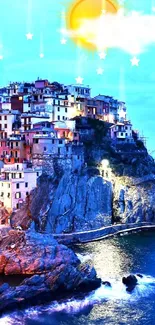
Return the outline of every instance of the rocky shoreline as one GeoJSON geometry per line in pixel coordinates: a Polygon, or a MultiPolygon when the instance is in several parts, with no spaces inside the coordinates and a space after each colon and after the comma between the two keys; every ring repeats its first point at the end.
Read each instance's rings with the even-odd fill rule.
{"type": "Polygon", "coordinates": [[[29,231],[27,232],[10,230],[7,237],[2,240],[0,244],[0,273],[7,275],[15,275],[19,274],[32,275],[31,277],[26,279],[17,287],[11,287],[6,283],[0,287],[0,312],[23,308],[25,307],[43,303],[70,295],[88,292],[97,288],[101,285],[101,279],[97,278],[96,272],[93,266],[87,263],[81,263],[72,250],[63,245],[58,244],[51,235],[44,235],[29,231]]]}

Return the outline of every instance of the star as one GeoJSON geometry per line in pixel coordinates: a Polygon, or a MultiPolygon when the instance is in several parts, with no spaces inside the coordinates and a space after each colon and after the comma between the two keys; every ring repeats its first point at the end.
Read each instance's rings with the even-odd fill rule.
{"type": "Polygon", "coordinates": [[[102,75],[104,71],[104,69],[100,68],[99,68],[96,70],[98,75],[102,75]]]}
{"type": "Polygon", "coordinates": [[[104,51],[102,52],[100,52],[99,55],[100,59],[105,59],[107,55],[104,51]]]}
{"type": "Polygon", "coordinates": [[[28,33],[26,34],[27,40],[32,40],[33,36],[33,34],[32,33],[28,33]]]}
{"type": "Polygon", "coordinates": [[[0,55],[0,60],[3,60],[3,55],[0,55]]]}
{"type": "Polygon", "coordinates": [[[82,84],[84,79],[83,78],[79,76],[80,77],[78,77],[75,79],[77,84],[82,84]]]}
{"type": "Polygon", "coordinates": [[[141,61],[135,57],[133,57],[130,61],[132,64],[132,66],[138,66],[139,65],[139,61],[141,61]]]}
{"type": "Polygon", "coordinates": [[[43,58],[44,56],[44,54],[42,52],[40,55],[40,58],[43,58]]]}
{"type": "Polygon", "coordinates": [[[61,44],[64,45],[66,44],[67,40],[63,38],[63,39],[60,40],[61,44]]]}

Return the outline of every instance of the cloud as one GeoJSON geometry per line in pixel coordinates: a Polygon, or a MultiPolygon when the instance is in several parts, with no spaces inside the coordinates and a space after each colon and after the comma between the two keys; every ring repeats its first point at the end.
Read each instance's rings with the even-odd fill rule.
{"type": "Polygon", "coordinates": [[[155,15],[145,15],[141,13],[136,12],[132,12],[128,15],[124,15],[122,8],[117,14],[113,15],[108,13],[96,19],[85,19],[80,21],[80,28],[74,31],[68,31],[68,37],[80,38],[88,42],[88,43],[96,45],[97,49],[100,50],[107,48],[119,48],[131,54],[138,54],[144,52],[148,46],[155,42],[155,15]]]}

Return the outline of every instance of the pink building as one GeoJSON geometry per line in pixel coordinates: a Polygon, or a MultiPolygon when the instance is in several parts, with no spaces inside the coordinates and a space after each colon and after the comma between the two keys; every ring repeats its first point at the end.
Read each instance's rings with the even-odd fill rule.
{"type": "Polygon", "coordinates": [[[36,170],[31,168],[26,168],[28,167],[24,164],[14,164],[9,166],[5,164],[1,171],[0,184],[0,199],[1,205],[5,206],[10,212],[20,208],[23,204],[25,202],[26,198],[30,193],[37,185],[37,177],[41,175],[41,169],[36,170]]]}

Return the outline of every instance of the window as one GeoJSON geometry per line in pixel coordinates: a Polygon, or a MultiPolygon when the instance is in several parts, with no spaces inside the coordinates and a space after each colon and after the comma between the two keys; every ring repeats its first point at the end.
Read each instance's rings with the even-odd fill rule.
{"type": "Polygon", "coordinates": [[[26,196],[30,195],[29,194],[29,192],[26,192],[26,196]]]}
{"type": "Polygon", "coordinates": [[[55,139],[52,139],[52,143],[53,145],[55,141],[53,140],[55,139]]]}
{"type": "Polygon", "coordinates": [[[44,147],[44,151],[48,150],[46,149],[48,148],[44,147]]]}
{"type": "Polygon", "coordinates": [[[65,107],[65,111],[67,114],[67,107],[65,107]]]}
{"type": "Polygon", "coordinates": [[[7,128],[7,124],[5,124],[4,127],[7,128]]]}
{"type": "Polygon", "coordinates": [[[37,177],[39,177],[39,172],[37,172],[37,177]]]}
{"type": "Polygon", "coordinates": [[[58,106],[57,111],[60,111],[60,107],[59,108],[58,106]]]}
{"type": "Polygon", "coordinates": [[[20,184],[18,182],[16,185],[17,190],[18,189],[20,188],[20,184]]]}
{"type": "Polygon", "coordinates": [[[22,178],[22,173],[19,173],[19,178],[22,178]]]}
{"type": "Polygon", "coordinates": [[[7,116],[4,116],[4,120],[7,120],[7,116]]]}
{"type": "Polygon", "coordinates": [[[16,147],[18,147],[18,142],[16,142],[16,147]]]}
{"type": "Polygon", "coordinates": [[[26,182],[25,185],[25,187],[28,187],[28,182],[26,182]]]}
{"type": "Polygon", "coordinates": [[[62,144],[62,140],[59,140],[59,144],[62,144]]]}
{"type": "Polygon", "coordinates": [[[58,120],[60,120],[60,116],[58,114],[58,120]]]}
{"type": "Polygon", "coordinates": [[[7,197],[10,198],[10,193],[9,194],[8,192],[7,197]]]}
{"type": "Polygon", "coordinates": [[[21,198],[21,192],[17,192],[15,195],[16,200],[17,199],[21,198]]]}
{"type": "Polygon", "coordinates": [[[63,120],[65,120],[65,116],[63,116],[63,120]]]}
{"type": "Polygon", "coordinates": [[[17,202],[16,207],[16,209],[19,209],[19,204],[17,202]]]}
{"type": "Polygon", "coordinates": [[[39,139],[33,139],[33,141],[36,145],[37,144],[39,143],[39,139]]]}
{"type": "Polygon", "coordinates": [[[121,136],[123,136],[123,132],[121,132],[121,136]]]}
{"type": "Polygon", "coordinates": [[[1,197],[5,196],[4,195],[4,192],[1,192],[1,197]]]}
{"type": "Polygon", "coordinates": [[[128,133],[126,133],[126,136],[128,136],[128,133]]]}
{"type": "Polygon", "coordinates": [[[10,184],[8,184],[8,188],[10,188],[10,184]]]}
{"type": "Polygon", "coordinates": [[[0,116],[0,120],[2,120],[2,116],[0,116]]]}

